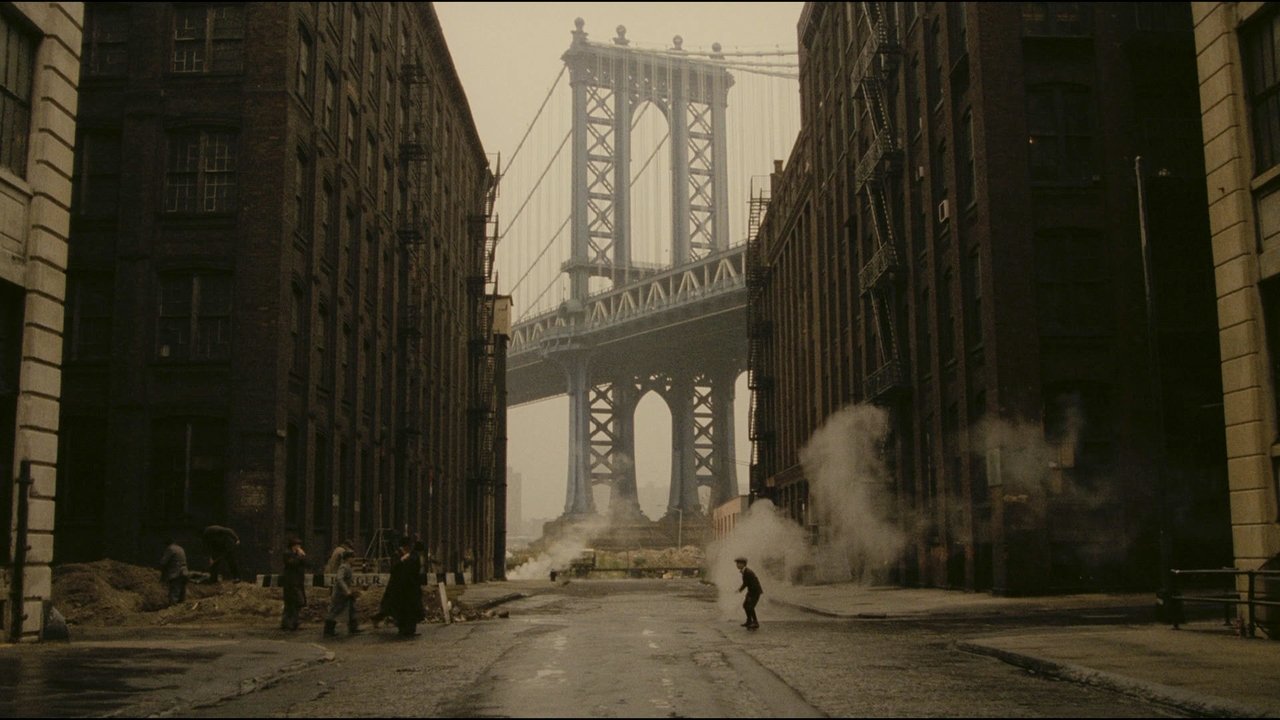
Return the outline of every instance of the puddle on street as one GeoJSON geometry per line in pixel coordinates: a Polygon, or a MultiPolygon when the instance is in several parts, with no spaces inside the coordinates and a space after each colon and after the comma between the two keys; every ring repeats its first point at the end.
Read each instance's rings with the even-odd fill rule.
{"type": "Polygon", "coordinates": [[[46,716],[57,717],[100,715],[119,709],[138,699],[138,693],[177,689],[183,686],[177,681],[189,669],[208,665],[217,655],[210,653],[131,648],[120,648],[106,659],[99,653],[78,652],[74,646],[67,648],[27,648],[0,653],[0,717],[46,716]]]}

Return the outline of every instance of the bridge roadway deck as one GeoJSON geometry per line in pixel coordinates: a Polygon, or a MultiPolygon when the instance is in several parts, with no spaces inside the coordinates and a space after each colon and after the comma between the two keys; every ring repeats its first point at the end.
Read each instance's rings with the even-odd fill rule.
{"type": "MultiPolygon", "coordinates": [[[[735,289],[709,294],[701,299],[572,334],[575,344],[591,351],[592,379],[602,379],[607,375],[645,376],[691,367],[721,367],[723,363],[735,364],[741,370],[746,370],[746,289],[740,286],[735,289]]],[[[566,394],[567,382],[564,370],[544,352],[543,346],[536,344],[508,357],[508,406],[514,406],[566,394]]]]}

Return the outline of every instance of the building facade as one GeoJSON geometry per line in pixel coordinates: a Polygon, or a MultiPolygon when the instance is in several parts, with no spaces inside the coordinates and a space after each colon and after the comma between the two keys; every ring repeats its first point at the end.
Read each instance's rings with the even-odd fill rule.
{"type": "Polygon", "coordinates": [[[799,452],[823,420],[850,403],[872,403],[889,409],[891,429],[882,450],[891,479],[877,490],[908,543],[890,574],[903,583],[1023,594],[1090,587],[1155,587],[1162,566],[1216,566],[1225,560],[1225,473],[1212,301],[1207,215],[1197,205],[1203,194],[1190,12],[1181,3],[809,3],[799,21],[802,133],[785,168],[775,174],[769,209],[752,247],[752,383],[756,393],[754,492],[772,497],[819,542],[823,536],[799,452]],[[1149,332],[1138,189],[1144,190],[1153,271],[1155,332],[1149,332]],[[1139,155],[1147,169],[1139,182],[1134,165],[1139,155]]]}
{"type": "Polygon", "coordinates": [[[348,537],[372,555],[403,533],[422,537],[437,571],[491,574],[494,494],[504,466],[492,464],[497,423],[489,219],[492,176],[433,7],[425,3],[101,3],[88,7],[66,315],[68,345],[61,441],[59,559],[71,560],[105,556],[151,562],[166,534],[186,541],[200,570],[199,530],[210,523],[232,527],[240,536],[247,566],[268,569],[289,535],[299,535],[313,555],[348,537]]]}
{"type": "Polygon", "coordinates": [[[1277,428],[1277,359],[1280,355],[1280,74],[1274,60],[1280,50],[1280,9],[1274,2],[1193,3],[1213,263],[1215,271],[1233,544],[1236,568],[1253,569],[1280,555],[1280,518],[1277,506],[1277,469],[1280,456],[1277,428]]]}
{"type": "Polygon", "coordinates": [[[63,308],[68,245],[68,215],[76,124],[83,3],[0,3],[0,123],[0,462],[5,488],[0,494],[0,560],[5,566],[4,616],[0,621],[10,638],[31,640],[40,633],[45,602],[50,598],[57,490],[59,409],[62,381],[63,339],[63,308]],[[16,532],[25,524],[25,543],[14,543],[16,532]]]}

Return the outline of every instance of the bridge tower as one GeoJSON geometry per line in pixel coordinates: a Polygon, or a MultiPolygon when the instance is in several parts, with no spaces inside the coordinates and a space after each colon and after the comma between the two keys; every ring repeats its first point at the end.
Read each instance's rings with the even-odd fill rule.
{"type": "MultiPolygon", "coordinates": [[[[571,48],[562,56],[569,73],[573,107],[572,158],[571,255],[561,268],[570,278],[570,297],[559,310],[566,325],[586,325],[585,306],[593,278],[607,278],[615,287],[655,272],[632,264],[630,136],[634,113],[646,102],[651,102],[667,117],[672,177],[671,258],[677,268],[729,247],[726,108],[733,76],[716,62],[720,57],[684,52],[679,35],[667,51],[632,48],[622,25],[610,44],[589,42],[582,18],[577,18],[571,48]]],[[[672,465],[668,515],[697,513],[700,486],[710,487],[712,507],[737,494],[732,406],[739,360],[728,356],[720,363],[674,357],[661,372],[641,376],[617,372],[592,361],[595,355],[588,344],[568,342],[547,353],[563,370],[570,400],[569,462],[565,517],[597,513],[591,489],[598,484],[610,487],[610,515],[624,519],[640,519],[635,472],[634,414],[639,399],[651,389],[663,397],[672,413],[672,465]]]]}

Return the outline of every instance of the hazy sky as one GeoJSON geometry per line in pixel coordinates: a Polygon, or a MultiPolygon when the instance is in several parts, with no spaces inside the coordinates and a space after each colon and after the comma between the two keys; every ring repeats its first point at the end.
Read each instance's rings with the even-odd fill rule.
{"type": "MultiPolygon", "coordinates": [[[[628,38],[638,45],[670,47],[674,35],[683,36],[685,50],[708,48],[717,41],[727,50],[795,49],[796,26],[803,3],[434,3],[487,153],[501,153],[506,164],[562,67],[561,55],[569,47],[575,18],[583,17],[590,41],[609,42],[618,25],[626,25],[628,38]]],[[[557,517],[563,510],[566,489],[568,402],[562,397],[512,409],[509,416],[509,464],[524,474],[523,517],[557,517]]],[[[768,88],[741,74],[730,98],[731,112],[747,98],[758,104],[766,97],[769,108],[752,108],[753,115],[781,117],[771,125],[784,128],[766,140],[737,134],[737,143],[751,152],[729,152],[741,167],[729,167],[735,183],[744,188],[748,176],[767,174],[770,159],[786,159],[793,136],[798,96],[768,88]]],[[[636,460],[642,507],[652,518],[660,515],[666,505],[670,463],[670,416],[663,402],[651,393],[641,401],[636,414],[636,460]]],[[[568,110],[559,93],[553,97],[503,186],[503,200],[518,202],[531,187],[567,127],[568,110]]],[[[538,196],[520,222],[537,223],[537,228],[519,228],[533,236],[557,225],[568,205],[563,195],[553,190],[538,196]]],[[[748,449],[746,419],[748,397],[744,374],[738,381],[736,404],[736,442],[740,488],[745,492],[748,449]]],[[[644,181],[657,183],[669,171],[660,154],[644,181]]],[[[512,271],[500,263],[499,292],[510,292],[512,271]]],[[[648,152],[636,146],[646,138],[640,126],[633,141],[633,157],[648,152]]],[[[533,309],[519,292],[515,317],[533,309]]],[[[531,278],[527,286],[542,287],[541,278],[531,278]]],[[[660,131],[652,131],[651,146],[656,148],[660,131]]],[[[543,273],[554,274],[561,257],[543,273]]],[[[633,202],[642,189],[639,183],[633,186],[633,202]]],[[[743,221],[733,218],[735,237],[743,221]]],[[[655,214],[665,200],[652,201],[655,214]]],[[[553,185],[558,166],[545,184],[553,185]]],[[[557,302],[553,292],[546,302],[557,302]]],[[[504,219],[515,214],[507,208],[504,219]]]]}

